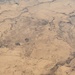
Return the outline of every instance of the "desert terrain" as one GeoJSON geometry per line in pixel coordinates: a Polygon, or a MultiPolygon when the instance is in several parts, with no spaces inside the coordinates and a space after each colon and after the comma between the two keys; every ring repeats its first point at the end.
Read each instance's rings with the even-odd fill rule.
{"type": "Polygon", "coordinates": [[[75,0],[0,0],[0,75],[75,75],[75,0]]]}

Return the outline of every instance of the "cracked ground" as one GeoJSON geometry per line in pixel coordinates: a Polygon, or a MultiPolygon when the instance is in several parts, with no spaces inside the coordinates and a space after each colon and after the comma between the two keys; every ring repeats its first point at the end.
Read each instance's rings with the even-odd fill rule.
{"type": "Polygon", "coordinates": [[[0,75],[75,75],[75,1],[73,0],[0,0],[0,75]]]}

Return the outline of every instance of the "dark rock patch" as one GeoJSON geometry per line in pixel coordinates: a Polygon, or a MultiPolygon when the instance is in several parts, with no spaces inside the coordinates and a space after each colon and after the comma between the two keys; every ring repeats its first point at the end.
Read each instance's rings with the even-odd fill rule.
{"type": "Polygon", "coordinates": [[[29,42],[29,38],[25,38],[25,42],[29,42]]]}
{"type": "Polygon", "coordinates": [[[15,44],[15,45],[20,46],[20,43],[18,42],[16,43],[15,44]]]}

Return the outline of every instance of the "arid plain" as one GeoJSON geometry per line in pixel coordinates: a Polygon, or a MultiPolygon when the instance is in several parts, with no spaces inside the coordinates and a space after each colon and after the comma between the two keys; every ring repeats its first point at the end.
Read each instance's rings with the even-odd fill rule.
{"type": "Polygon", "coordinates": [[[0,0],[0,75],[75,75],[75,0],[0,0]]]}

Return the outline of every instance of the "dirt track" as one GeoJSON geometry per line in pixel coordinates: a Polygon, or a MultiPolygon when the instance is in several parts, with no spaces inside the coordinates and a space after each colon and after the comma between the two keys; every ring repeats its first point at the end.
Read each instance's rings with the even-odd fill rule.
{"type": "Polygon", "coordinates": [[[0,0],[0,75],[75,75],[75,1],[73,0],[13,0],[0,0]]]}

